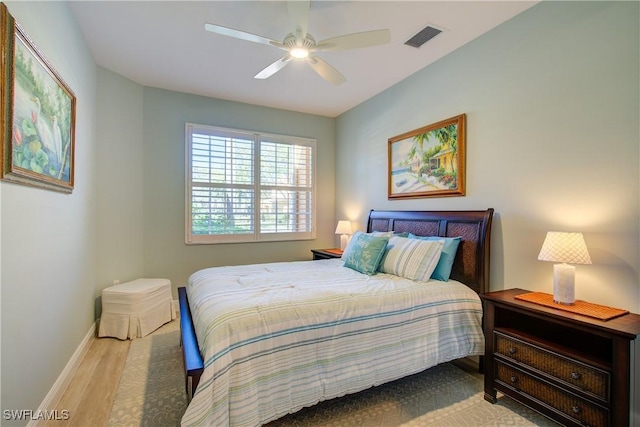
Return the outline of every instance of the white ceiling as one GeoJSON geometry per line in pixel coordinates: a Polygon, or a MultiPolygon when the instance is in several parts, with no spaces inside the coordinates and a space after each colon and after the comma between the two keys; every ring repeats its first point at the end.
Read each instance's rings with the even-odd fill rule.
{"type": "Polygon", "coordinates": [[[303,62],[293,62],[267,80],[253,79],[255,74],[282,56],[284,52],[274,47],[235,39],[204,31],[205,22],[233,28],[281,41],[291,30],[285,1],[138,1],[73,1],[69,3],[97,63],[142,85],[271,107],[335,117],[384,90],[535,4],[535,1],[311,1],[308,30],[318,41],[345,34],[385,28],[391,30],[391,44],[346,51],[323,52],[318,54],[342,73],[348,79],[341,86],[334,86],[325,81],[303,62]],[[429,24],[444,31],[418,49],[404,45],[405,41],[429,24]]]}

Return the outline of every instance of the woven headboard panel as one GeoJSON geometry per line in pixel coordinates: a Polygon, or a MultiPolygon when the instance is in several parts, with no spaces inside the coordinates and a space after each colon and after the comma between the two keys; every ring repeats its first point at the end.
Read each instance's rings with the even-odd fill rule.
{"type": "Polygon", "coordinates": [[[494,209],[490,208],[484,211],[370,211],[366,232],[379,231],[408,232],[421,236],[462,237],[461,243],[458,249],[452,270],[451,278],[465,284],[478,293],[489,292],[490,244],[491,226],[494,209]]]}

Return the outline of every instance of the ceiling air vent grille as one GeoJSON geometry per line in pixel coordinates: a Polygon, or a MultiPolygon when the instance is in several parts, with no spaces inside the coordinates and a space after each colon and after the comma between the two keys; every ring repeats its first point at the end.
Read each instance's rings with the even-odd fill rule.
{"type": "Polygon", "coordinates": [[[411,38],[403,44],[417,48],[418,48],[428,41],[442,32],[441,30],[435,28],[430,26],[426,26],[425,28],[420,31],[411,38]]]}

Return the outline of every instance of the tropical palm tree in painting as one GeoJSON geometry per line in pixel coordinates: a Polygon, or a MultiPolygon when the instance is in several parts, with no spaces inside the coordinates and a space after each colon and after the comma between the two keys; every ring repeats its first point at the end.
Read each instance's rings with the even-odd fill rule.
{"type": "Polygon", "coordinates": [[[408,152],[406,162],[408,165],[414,163],[416,156],[420,161],[419,166],[411,169],[418,174],[418,180],[426,184],[439,187],[445,189],[452,189],[457,187],[457,156],[458,146],[457,141],[458,137],[456,124],[445,126],[415,135],[412,140],[413,144],[408,152]]]}
{"type": "Polygon", "coordinates": [[[437,138],[444,150],[448,148],[451,150],[452,155],[448,157],[449,165],[445,165],[445,170],[450,170],[456,173],[457,145],[457,125],[448,125],[432,131],[431,132],[436,139],[437,138]]]}
{"type": "Polygon", "coordinates": [[[452,195],[464,195],[465,187],[464,177],[465,147],[465,114],[456,116],[389,139],[389,198],[422,197],[452,195]]]}

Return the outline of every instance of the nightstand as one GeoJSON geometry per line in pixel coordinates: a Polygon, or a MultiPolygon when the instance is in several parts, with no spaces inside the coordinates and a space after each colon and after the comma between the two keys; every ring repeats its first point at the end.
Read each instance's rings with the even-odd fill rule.
{"type": "Polygon", "coordinates": [[[336,258],[341,258],[343,252],[339,249],[312,249],[311,251],[313,255],[313,260],[329,259],[336,258]]]}
{"type": "Polygon", "coordinates": [[[639,346],[636,339],[640,333],[640,315],[628,314],[605,321],[516,299],[517,295],[530,292],[519,288],[481,294],[484,307],[484,329],[486,341],[484,398],[494,404],[499,391],[565,426],[629,426],[634,406],[632,401],[634,381],[632,375],[639,346]]]}

